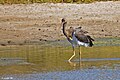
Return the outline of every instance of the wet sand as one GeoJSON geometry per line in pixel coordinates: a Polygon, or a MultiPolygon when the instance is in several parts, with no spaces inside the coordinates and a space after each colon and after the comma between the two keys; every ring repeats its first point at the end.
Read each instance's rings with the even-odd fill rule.
{"type": "Polygon", "coordinates": [[[18,43],[21,44],[26,43],[32,41],[53,41],[65,39],[65,38],[62,32],[61,21],[62,18],[65,18],[67,20],[68,24],[68,28],[72,26],[75,27],[82,26],[83,29],[88,31],[90,35],[94,38],[113,37],[120,37],[120,1],[115,1],[117,2],[108,1],[110,2],[98,2],[87,4],[79,4],[59,3],[55,4],[51,3],[47,3],[37,4],[38,3],[30,4],[22,4],[2,5],[1,3],[0,8],[0,38],[1,36],[0,42],[2,45],[12,43],[10,44],[14,44],[18,43]]]}

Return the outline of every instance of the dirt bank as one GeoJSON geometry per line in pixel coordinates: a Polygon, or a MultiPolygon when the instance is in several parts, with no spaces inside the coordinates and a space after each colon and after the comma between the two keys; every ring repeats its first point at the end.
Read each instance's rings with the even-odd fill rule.
{"type": "Polygon", "coordinates": [[[95,38],[102,37],[120,37],[120,1],[115,1],[117,2],[99,2],[88,4],[73,4],[59,3],[55,4],[51,3],[36,4],[22,4],[4,5],[0,5],[0,43],[6,43],[25,42],[35,40],[41,41],[42,40],[59,40],[65,38],[62,32],[61,27],[61,22],[60,22],[62,18],[66,18],[66,19],[68,23],[68,27],[73,26],[73,27],[82,26],[82,28],[88,31],[91,36],[95,38]]]}

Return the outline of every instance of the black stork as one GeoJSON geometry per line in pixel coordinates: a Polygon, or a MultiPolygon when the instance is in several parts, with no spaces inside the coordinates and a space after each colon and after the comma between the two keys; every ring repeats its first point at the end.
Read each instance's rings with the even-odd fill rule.
{"type": "Polygon", "coordinates": [[[81,29],[81,27],[75,28],[75,29],[72,27],[71,27],[67,30],[65,30],[67,22],[66,22],[64,18],[60,21],[62,21],[62,25],[63,29],[61,30],[63,30],[63,34],[65,35],[67,39],[72,45],[73,50],[73,54],[69,59],[68,61],[70,62],[76,54],[75,51],[74,47],[75,48],[77,45],[79,48],[79,56],[81,60],[81,50],[80,46],[91,47],[93,46],[93,42],[91,42],[95,40],[85,33],[89,33],[88,32],[81,29]]]}

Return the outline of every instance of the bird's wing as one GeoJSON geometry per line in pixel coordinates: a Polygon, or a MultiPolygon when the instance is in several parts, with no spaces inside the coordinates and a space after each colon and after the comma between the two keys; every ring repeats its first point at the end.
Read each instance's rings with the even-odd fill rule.
{"type": "Polygon", "coordinates": [[[87,36],[83,34],[75,33],[75,37],[81,42],[88,43],[90,42],[88,37],[87,36]]]}
{"type": "Polygon", "coordinates": [[[93,46],[93,42],[91,42],[95,40],[93,39],[88,35],[80,34],[80,35],[76,33],[75,36],[80,42],[89,43],[89,47],[92,47],[93,46]]]}
{"type": "Polygon", "coordinates": [[[93,39],[88,35],[85,34],[89,32],[86,31],[81,29],[81,27],[77,27],[79,28],[75,28],[75,36],[78,40],[82,42],[89,43],[90,41],[94,41],[94,39],[93,39]]]}
{"type": "Polygon", "coordinates": [[[92,37],[88,35],[86,36],[90,39],[88,40],[95,41],[93,38],[90,38],[92,37]]]}
{"type": "Polygon", "coordinates": [[[82,34],[80,34],[76,32],[75,35],[75,36],[80,42],[89,43],[89,46],[92,47],[93,46],[93,42],[91,42],[95,40],[88,35],[82,34]]]}
{"type": "Polygon", "coordinates": [[[75,31],[80,34],[87,34],[88,32],[89,31],[82,30],[81,27],[77,27],[79,28],[75,28],[75,31]]]}

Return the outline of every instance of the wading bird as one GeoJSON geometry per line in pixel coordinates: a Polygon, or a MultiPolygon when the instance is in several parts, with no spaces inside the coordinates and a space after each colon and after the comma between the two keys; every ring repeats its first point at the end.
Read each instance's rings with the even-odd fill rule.
{"type": "Polygon", "coordinates": [[[71,60],[75,55],[75,49],[73,49],[77,46],[79,46],[79,56],[81,60],[81,53],[80,46],[91,47],[93,46],[93,42],[91,42],[95,40],[93,39],[88,35],[85,33],[89,33],[88,32],[81,29],[81,27],[75,28],[75,29],[72,27],[70,27],[67,31],[65,30],[67,22],[66,22],[64,18],[60,21],[62,21],[62,25],[63,29],[61,30],[63,30],[63,34],[65,35],[67,39],[72,45],[73,50],[73,54],[69,59],[68,61],[70,62],[71,60]]]}

